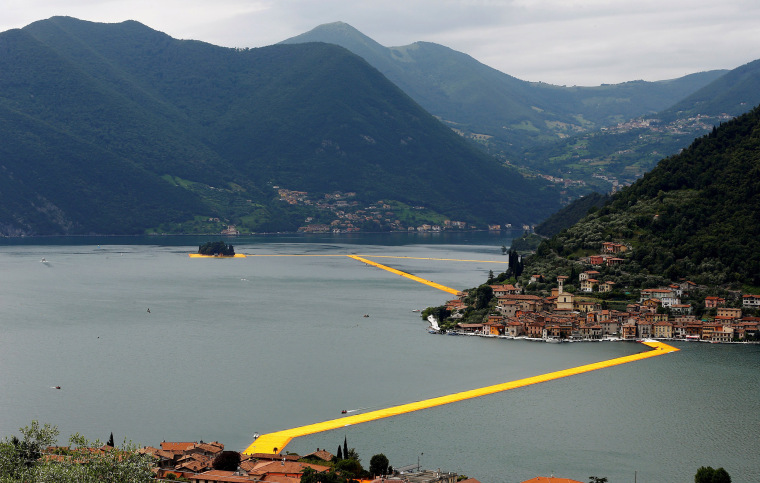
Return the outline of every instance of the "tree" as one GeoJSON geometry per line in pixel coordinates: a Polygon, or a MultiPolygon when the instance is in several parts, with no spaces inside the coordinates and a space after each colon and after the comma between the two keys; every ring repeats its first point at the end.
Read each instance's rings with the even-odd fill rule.
{"type": "Polygon", "coordinates": [[[336,461],[339,461],[343,459],[342,447],[339,444],[337,451],[336,457],[336,461]]]}
{"type": "Polygon", "coordinates": [[[234,256],[235,254],[233,245],[228,245],[221,241],[216,241],[214,242],[208,242],[201,245],[199,247],[198,253],[203,255],[216,256],[234,256]]]}
{"type": "Polygon", "coordinates": [[[388,474],[389,460],[384,454],[380,453],[373,456],[370,460],[369,471],[373,476],[377,476],[384,475],[388,474]]]}
{"type": "Polygon", "coordinates": [[[36,420],[30,425],[20,429],[21,439],[15,436],[0,442],[0,479],[4,482],[34,482],[53,481],[63,483],[92,483],[106,481],[127,481],[137,483],[147,483],[153,481],[153,456],[140,454],[135,446],[126,443],[120,448],[101,448],[100,441],[90,442],[78,434],[71,436],[68,448],[61,448],[56,458],[46,458],[43,452],[46,448],[57,444],[56,439],[59,433],[57,428],[48,424],[40,425],[36,420]]]}
{"type": "Polygon", "coordinates": [[[347,436],[344,436],[343,450],[343,454],[344,458],[348,458],[349,456],[348,451],[347,440],[347,436]]]}
{"type": "Polygon", "coordinates": [[[212,467],[217,470],[232,471],[237,470],[241,460],[241,454],[235,451],[223,451],[215,457],[212,463],[212,467]]]}
{"type": "Polygon", "coordinates": [[[698,469],[694,478],[695,483],[730,483],[731,479],[727,471],[723,468],[714,469],[710,466],[706,467],[703,466],[698,469]]]}
{"type": "Polygon", "coordinates": [[[106,446],[112,447],[116,446],[114,444],[114,439],[113,434],[111,431],[110,436],[108,442],[107,441],[106,446]]]}
{"type": "Polygon", "coordinates": [[[475,295],[475,309],[478,310],[486,308],[493,297],[493,290],[488,284],[484,284],[479,286],[476,290],[475,295]]]}

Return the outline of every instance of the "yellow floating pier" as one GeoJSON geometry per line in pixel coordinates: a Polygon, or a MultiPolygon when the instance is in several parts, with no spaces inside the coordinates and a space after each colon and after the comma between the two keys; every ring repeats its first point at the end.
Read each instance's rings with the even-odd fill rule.
{"type": "Polygon", "coordinates": [[[649,351],[540,375],[509,382],[471,390],[360,414],[349,416],[291,429],[262,435],[255,440],[244,452],[245,454],[260,453],[275,454],[282,451],[293,438],[336,429],[352,425],[380,419],[460,401],[505,391],[512,389],[623,364],[678,351],[678,349],[658,341],[645,341],[642,343],[653,349],[649,351]]]}
{"type": "Polygon", "coordinates": [[[367,264],[387,271],[407,278],[414,281],[421,283],[440,290],[456,295],[459,291],[455,289],[448,287],[442,285],[416,276],[393,268],[367,259],[356,255],[346,255],[350,258],[363,262],[367,264]]]}
{"type": "Polygon", "coordinates": [[[235,254],[234,256],[220,255],[207,255],[195,253],[190,253],[189,256],[191,258],[246,258],[246,254],[235,254]]]}

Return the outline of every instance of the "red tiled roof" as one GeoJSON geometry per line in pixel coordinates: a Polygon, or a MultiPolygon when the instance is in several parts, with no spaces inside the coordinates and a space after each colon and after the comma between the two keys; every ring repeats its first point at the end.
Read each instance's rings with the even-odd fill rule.
{"type": "Polygon", "coordinates": [[[311,468],[318,472],[328,471],[330,468],[326,466],[307,463],[288,461],[273,461],[268,464],[260,466],[251,471],[249,474],[255,475],[274,474],[291,474],[302,473],[305,468],[311,468]]]}
{"type": "Polygon", "coordinates": [[[521,483],[584,483],[579,481],[565,478],[547,477],[537,477],[529,480],[525,480],[525,481],[521,483]]]}
{"type": "Polygon", "coordinates": [[[192,448],[198,443],[195,442],[161,442],[161,450],[172,451],[178,451],[182,452],[192,448]]]}
{"type": "Polygon", "coordinates": [[[235,472],[231,471],[215,470],[212,470],[187,477],[192,481],[197,481],[199,480],[206,481],[232,483],[243,482],[250,483],[251,481],[250,477],[248,476],[235,475],[235,472]]]}

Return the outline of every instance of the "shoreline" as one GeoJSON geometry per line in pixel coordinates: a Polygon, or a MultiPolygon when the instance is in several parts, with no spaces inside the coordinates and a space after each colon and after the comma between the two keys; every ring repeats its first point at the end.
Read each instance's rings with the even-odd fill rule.
{"type": "Polygon", "coordinates": [[[459,332],[450,330],[443,333],[428,332],[434,335],[463,336],[514,340],[523,340],[531,342],[560,343],[599,342],[633,342],[640,343],[644,341],[682,342],[720,344],[735,344],[760,345],[760,341],[722,341],[698,340],[674,338],[658,338],[636,339],[625,339],[617,337],[612,337],[600,339],[558,339],[536,338],[521,336],[513,337],[515,336],[501,335],[483,334],[468,332],[459,332]]]}

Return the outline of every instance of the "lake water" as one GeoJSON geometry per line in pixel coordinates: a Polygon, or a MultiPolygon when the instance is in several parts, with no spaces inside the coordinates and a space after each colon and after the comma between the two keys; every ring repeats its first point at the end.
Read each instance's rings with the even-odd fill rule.
{"type": "MultiPolygon", "coordinates": [[[[381,408],[630,354],[645,349],[634,343],[590,343],[556,344],[428,335],[425,324],[413,310],[445,302],[447,294],[345,257],[349,254],[480,260],[473,262],[380,258],[374,260],[457,289],[482,284],[490,270],[503,271],[501,245],[510,243],[502,234],[449,235],[272,236],[233,239],[237,253],[279,255],[218,260],[188,258],[203,238],[2,240],[0,250],[0,435],[8,436],[34,419],[59,426],[62,442],[74,431],[104,441],[112,431],[116,439],[157,446],[161,441],[219,440],[230,449],[243,450],[256,432],[264,433],[340,417],[341,409],[381,408]]],[[[539,475],[555,475],[586,481],[590,475],[609,477],[609,481],[691,482],[698,466],[725,467],[735,482],[760,482],[760,346],[680,343],[680,352],[454,404],[292,440],[287,450],[304,454],[323,447],[334,453],[345,436],[367,465],[372,454],[384,452],[395,467],[414,464],[467,474],[486,482],[518,482],[539,475]]]]}

